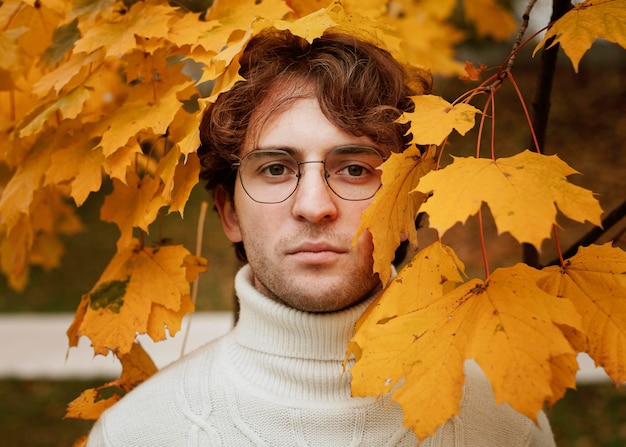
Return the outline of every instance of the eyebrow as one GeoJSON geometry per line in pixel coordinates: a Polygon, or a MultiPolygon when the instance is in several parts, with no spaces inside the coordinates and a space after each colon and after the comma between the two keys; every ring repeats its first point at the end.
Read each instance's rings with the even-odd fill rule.
{"type": "MultiPolygon", "coordinates": [[[[383,160],[387,158],[378,147],[360,144],[348,144],[346,145],[342,145],[330,148],[327,152],[326,155],[333,152],[348,154],[353,153],[364,153],[372,150],[379,154],[383,160]]],[[[268,146],[266,147],[259,147],[252,149],[249,153],[257,151],[278,151],[285,152],[297,159],[296,155],[302,154],[304,151],[288,146],[268,146]]]]}

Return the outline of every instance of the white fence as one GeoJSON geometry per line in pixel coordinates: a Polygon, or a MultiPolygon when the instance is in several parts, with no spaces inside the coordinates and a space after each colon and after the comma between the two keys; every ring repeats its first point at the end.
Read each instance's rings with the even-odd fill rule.
{"type": "MultiPolygon", "coordinates": [[[[118,362],[111,356],[94,356],[88,340],[83,337],[80,341],[78,347],[69,349],[66,331],[73,319],[73,314],[0,314],[0,378],[45,379],[83,379],[99,377],[106,378],[119,376],[121,368],[118,362]]],[[[186,348],[188,352],[225,333],[232,327],[233,317],[231,312],[198,312],[192,316],[186,348]]],[[[156,363],[157,367],[161,368],[180,357],[185,331],[190,321],[187,317],[180,331],[176,336],[163,342],[155,343],[147,336],[139,337],[142,345],[156,363]]],[[[607,383],[609,379],[602,368],[595,367],[593,360],[584,353],[578,356],[580,369],[576,380],[580,384],[607,383]]]]}

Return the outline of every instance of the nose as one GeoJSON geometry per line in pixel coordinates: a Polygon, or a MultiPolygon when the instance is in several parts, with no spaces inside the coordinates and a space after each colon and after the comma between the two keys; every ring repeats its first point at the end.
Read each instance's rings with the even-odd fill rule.
{"type": "Polygon", "coordinates": [[[323,162],[306,162],[301,164],[300,169],[301,175],[297,189],[294,194],[294,200],[292,210],[293,216],[300,220],[302,219],[313,223],[317,223],[326,220],[331,220],[336,218],[338,210],[336,200],[337,196],[332,191],[328,185],[325,178],[325,170],[323,162]]]}

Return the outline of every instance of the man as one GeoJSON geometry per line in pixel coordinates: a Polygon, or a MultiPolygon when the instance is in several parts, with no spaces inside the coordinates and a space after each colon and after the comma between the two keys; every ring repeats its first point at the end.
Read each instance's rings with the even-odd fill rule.
{"type": "MultiPolygon", "coordinates": [[[[235,286],[241,308],[239,321],[232,332],[161,371],[103,414],[90,435],[89,446],[415,446],[419,440],[403,426],[401,409],[387,398],[351,398],[349,373],[343,373],[342,362],[357,319],[382,287],[372,268],[372,238],[365,233],[353,247],[352,243],[362,213],[380,186],[380,164],[393,151],[403,151],[410,141],[406,126],[394,122],[403,111],[412,110],[408,96],[430,92],[430,77],[422,72],[408,73],[382,49],[344,34],[328,34],[310,43],[287,32],[274,31],[253,38],[240,61],[242,80],[207,110],[201,126],[203,179],[213,194],[226,236],[236,244],[237,254],[249,263],[236,275],[235,286]]],[[[470,365],[460,414],[446,423],[433,437],[419,441],[425,446],[554,446],[546,415],[540,414],[538,426],[506,405],[496,407],[488,381],[470,365]]]]}

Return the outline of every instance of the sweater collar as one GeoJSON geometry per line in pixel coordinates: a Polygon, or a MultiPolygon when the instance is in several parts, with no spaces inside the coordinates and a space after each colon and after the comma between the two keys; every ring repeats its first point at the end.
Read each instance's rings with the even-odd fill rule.
{"type": "Polygon", "coordinates": [[[271,299],[260,293],[253,285],[253,275],[250,266],[246,265],[237,274],[235,280],[235,290],[240,301],[240,312],[239,321],[235,329],[235,336],[237,343],[247,348],[273,355],[295,358],[334,361],[343,361],[346,354],[347,344],[353,335],[355,323],[371,302],[371,298],[344,310],[328,313],[314,313],[297,310],[271,299]]]}

